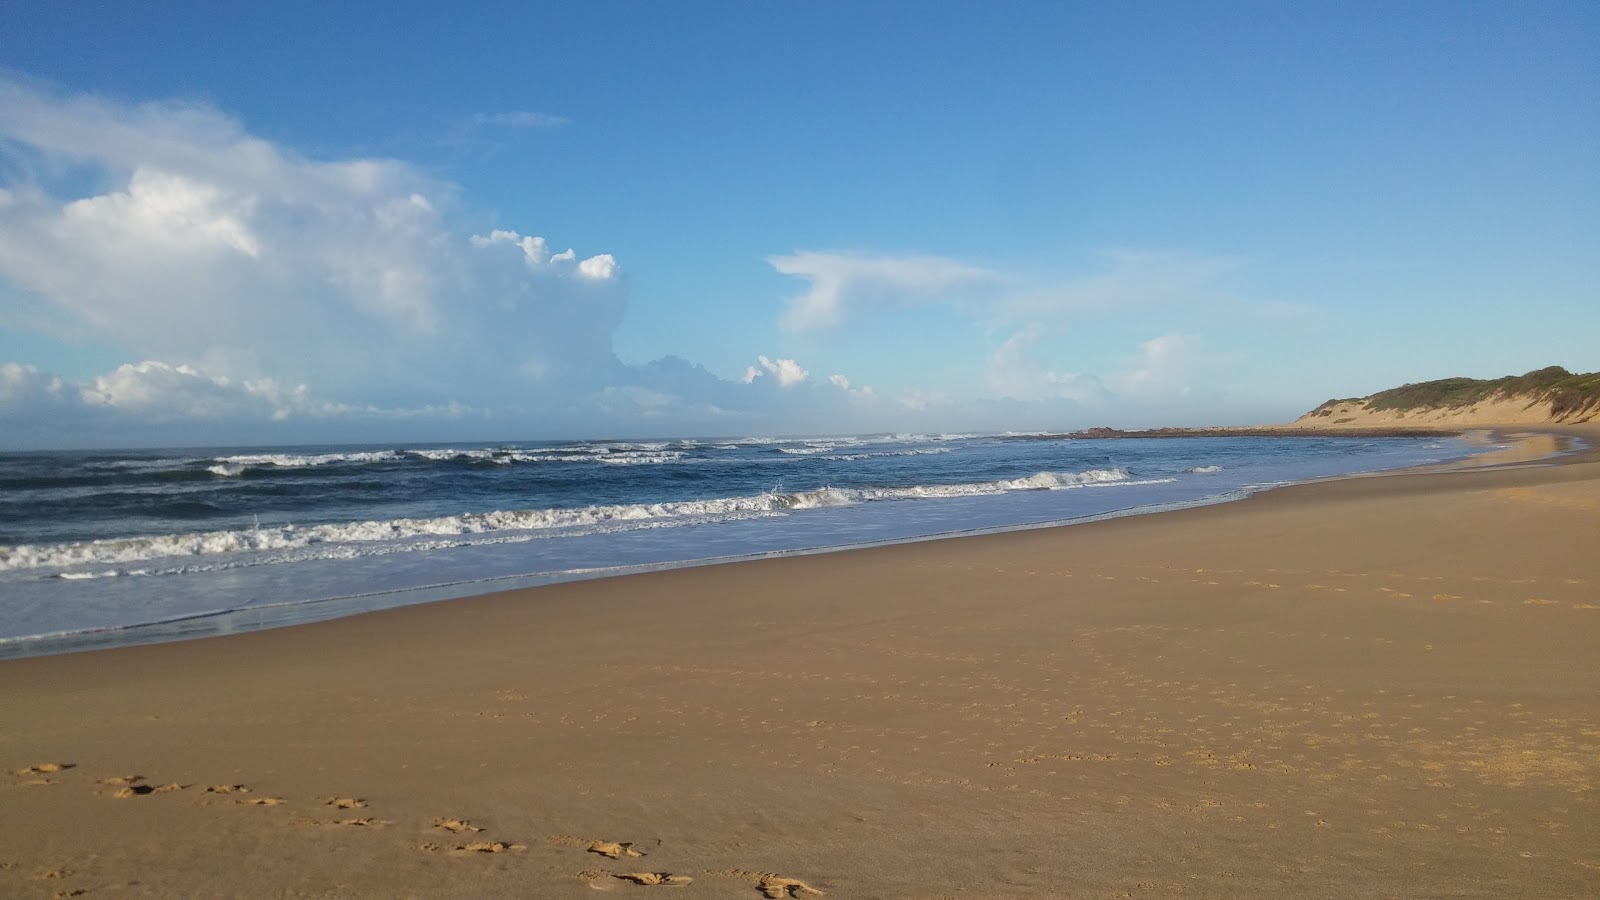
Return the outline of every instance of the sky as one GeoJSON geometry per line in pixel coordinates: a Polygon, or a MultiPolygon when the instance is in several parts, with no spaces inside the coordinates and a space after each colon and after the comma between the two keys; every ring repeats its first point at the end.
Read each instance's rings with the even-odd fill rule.
{"type": "Polygon", "coordinates": [[[1600,370],[1600,6],[1592,2],[842,3],[69,3],[10,0],[0,6],[0,449],[1075,429],[1284,422],[1324,401],[1447,376],[1497,377],[1551,365],[1600,370]]]}

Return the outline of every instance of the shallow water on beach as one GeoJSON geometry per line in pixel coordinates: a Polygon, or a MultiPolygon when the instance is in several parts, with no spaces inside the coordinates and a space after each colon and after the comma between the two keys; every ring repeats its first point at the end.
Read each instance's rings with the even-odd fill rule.
{"type": "Polygon", "coordinates": [[[659,568],[1079,521],[1231,499],[1274,485],[1458,459],[1483,449],[1454,438],[1260,437],[1157,439],[1071,439],[1033,435],[943,435],[529,442],[490,445],[239,448],[0,454],[0,657],[111,645],[280,625],[487,591],[659,568]]]}

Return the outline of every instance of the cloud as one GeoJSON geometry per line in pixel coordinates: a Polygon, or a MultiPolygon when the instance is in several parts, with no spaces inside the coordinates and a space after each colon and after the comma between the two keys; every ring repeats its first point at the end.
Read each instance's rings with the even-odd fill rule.
{"type": "Polygon", "coordinates": [[[27,364],[0,363],[0,420],[33,424],[48,420],[63,431],[85,427],[147,426],[177,423],[250,423],[302,421],[453,419],[484,412],[458,403],[387,408],[349,404],[317,397],[303,384],[293,385],[269,378],[238,380],[191,365],[144,359],[77,383],[27,364]]]}
{"type": "Polygon", "coordinates": [[[835,374],[828,377],[829,383],[854,398],[861,399],[872,399],[876,397],[876,393],[871,386],[865,385],[853,387],[849,378],[841,374],[835,374]]]}
{"type": "Polygon", "coordinates": [[[1105,385],[1094,375],[1071,372],[1057,372],[1036,360],[1035,346],[1047,333],[1042,325],[1032,325],[1016,331],[991,352],[986,362],[985,375],[989,390],[997,397],[1026,401],[1064,399],[1082,403],[1099,401],[1108,397],[1105,385]]]}
{"type": "Polygon", "coordinates": [[[1187,395],[1191,389],[1188,381],[1198,360],[1202,342],[1197,336],[1185,334],[1168,334],[1142,342],[1133,366],[1106,379],[1108,385],[1119,393],[1136,397],[1145,397],[1159,395],[1187,395]]]}
{"type": "MultiPolygon", "coordinates": [[[[203,103],[127,104],[86,95],[61,95],[0,78],[0,169],[5,201],[0,204],[0,299],[10,310],[53,311],[56,331],[74,327],[120,343],[132,358],[167,360],[177,366],[205,361],[208,372],[241,385],[267,377],[309,385],[362,406],[388,407],[484,400],[530,403],[517,372],[539,369],[545,384],[599,388],[618,370],[610,339],[626,308],[626,274],[612,254],[551,253],[544,238],[503,229],[477,235],[454,220],[457,188],[401,161],[381,159],[311,160],[248,133],[239,122],[203,103]]],[[[511,116],[501,124],[531,123],[526,116],[511,116]]]]}
{"type": "Polygon", "coordinates": [[[1245,266],[1243,258],[1170,252],[1114,250],[1096,256],[1097,271],[1071,278],[1032,278],[939,256],[903,256],[807,251],[767,258],[775,271],[807,280],[807,291],[790,299],[779,321],[787,329],[800,332],[830,330],[854,317],[919,306],[946,306],[990,326],[1014,326],[1041,323],[1058,324],[1158,308],[1184,308],[1209,311],[1227,317],[1300,321],[1315,313],[1294,303],[1255,300],[1243,297],[1232,282],[1245,266]]]}
{"type": "Polygon", "coordinates": [[[770,359],[762,354],[758,358],[759,368],[753,366],[747,367],[743,377],[744,384],[750,384],[765,374],[770,374],[776,378],[780,387],[790,387],[806,381],[809,377],[809,372],[800,366],[795,360],[782,358],[776,360],[770,359]]]}
{"type": "MultiPolygon", "coordinates": [[[[676,356],[632,366],[617,359],[612,339],[627,310],[630,273],[605,247],[561,249],[528,225],[494,227],[463,204],[458,187],[402,160],[358,158],[314,159],[252,134],[236,118],[200,102],[129,103],[86,94],[66,94],[0,77],[0,319],[7,338],[39,334],[121,353],[97,375],[62,377],[30,364],[48,360],[0,361],[0,443],[16,443],[22,426],[37,446],[116,442],[116,434],[135,434],[144,442],[331,439],[422,439],[470,424],[492,436],[619,433],[634,425],[657,434],[916,428],[935,422],[999,421],[1027,405],[1092,403],[1109,396],[1163,396],[1184,388],[1200,360],[1198,338],[1176,333],[1148,342],[1115,374],[1096,377],[1043,361],[1043,340],[1096,316],[1179,306],[1218,316],[1249,316],[1266,307],[1230,287],[1242,261],[1177,254],[1109,253],[1085,276],[1051,281],[947,257],[803,251],[768,258],[775,270],[806,282],[781,316],[790,331],[824,332],[863,317],[934,305],[947,307],[1005,336],[984,365],[991,397],[934,390],[951,384],[897,385],[883,396],[839,373],[817,381],[793,358],[759,356],[740,379],[724,379],[676,356]],[[206,424],[253,423],[257,430],[204,429],[206,424]],[[387,421],[391,431],[362,430],[387,421]]],[[[510,111],[475,117],[476,125],[512,128],[553,127],[559,117],[510,111]]],[[[981,349],[950,367],[965,377],[982,361],[981,349]]],[[[858,364],[887,366],[887,360],[865,355],[858,364]]],[[[906,367],[910,379],[938,374],[906,367]]]]}
{"type": "Polygon", "coordinates": [[[1174,332],[1147,340],[1116,371],[1103,375],[1058,371],[1039,361],[1036,347],[1049,333],[1044,326],[1035,325],[1017,330],[990,353],[986,362],[985,375],[990,392],[997,397],[1027,402],[1064,400],[1087,406],[1167,401],[1189,395],[1192,388],[1190,381],[1202,362],[1203,341],[1195,335],[1174,332]]]}
{"type": "Polygon", "coordinates": [[[1010,289],[1010,280],[999,273],[943,258],[923,256],[889,256],[804,251],[788,255],[767,257],[770,265],[778,272],[808,280],[808,291],[790,300],[782,319],[783,327],[795,331],[821,330],[838,325],[851,316],[862,312],[931,303],[965,304],[1010,289]]]}
{"type": "Polygon", "coordinates": [[[37,367],[10,362],[0,363],[0,418],[38,418],[65,408],[70,408],[81,404],[81,391],[57,375],[40,371],[37,367]]]}
{"type": "Polygon", "coordinates": [[[898,398],[900,405],[909,411],[924,412],[951,402],[951,398],[943,392],[915,389],[898,398]]]}
{"type": "Polygon", "coordinates": [[[157,422],[186,418],[229,419],[266,417],[277,421],[287,418],[297,405],[306,405],[307,393],[303,385],[287,388],[272,379],[236,382],[225,376],[211,375],[185,364],[173,365],[159,361],[149,360],[121,366],[111,373],[99,377],[79,391],[84,404],[138,415],[157,422]]]}

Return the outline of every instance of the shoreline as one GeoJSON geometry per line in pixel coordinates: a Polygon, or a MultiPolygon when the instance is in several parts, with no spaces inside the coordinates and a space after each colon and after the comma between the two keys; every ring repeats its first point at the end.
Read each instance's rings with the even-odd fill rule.
{"type": "MultiPolygon", "coordinates": [[[[530,573],[446,582],[363,593],[281,601],[236,608],[201,611],[150,622],[43,634],[0,640],[0,661],[179,641],[311,623],[394,608],[574,582],[794,556],[810,556],[910,543],[958,539],[989,534],[1084,525],[1114,518],[1160,514],[1174,510],[1234,502],[1283,485],[1275,485],[1241,493],[1231,491],[1178,503],[1157,503],[1044,521],[950,531],[848,544],[829,544],[793,549],[754,552],[742,555],[604,567],[575,576],[568,573],[530,573]]],[[[1503,442],[1502,430],[1492,428],[1456,429],[1374,429],[1348,434],[1306,434],[1274,425],[1247,429],[1160,429],[1150,432],[1119,432],[1108,435],[1080,433],[1076,436],[1165,438],[1242,436],[1287,437],[1323,436],[1342,437],[1427,437],[1481,435],[1479,442],[1503,442]]],[[[1565,452],[1551,445],[1532,452],[1512,450],[1519,459],[1532,460],[1565,452]]],[[[1363,477],[1409,471],[1405,468],[1338,475],[1331,478],[1363,477]]],[[[1443,464],[1451,468],[1473,465],[1484,454],[1443,464]]]]}
{"type": "Polygon", "coordinates": [[[659,572],[487,595],[212,639],[0,661],[0,893],[17,896],[543,896],[666,891],[689,897],[1105,897],[1592,896],[1600,892],[1600,669],[1600,565],[1591,550],[1600,516],[1600,431],[1585,431],[1588,448],[1554,461],[1311,482],[1267,491],[1237,502],[1087,524],[659,572]]]}

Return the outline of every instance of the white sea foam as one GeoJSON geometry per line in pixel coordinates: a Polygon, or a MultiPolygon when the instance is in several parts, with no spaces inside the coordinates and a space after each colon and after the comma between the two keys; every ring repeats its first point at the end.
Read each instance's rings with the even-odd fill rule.
{"type": "Polygon", "coordinates": [[[314,454],[254,454],[230,456],[217,458],[215,462],[225,465],[230,464],[249,467],[270,466],[282,468],[300,468],[342,463],[361,463],[395,461],[402,457],[394,451],[369,451],[365,452],[314,454]]]}
{"type": "Polygon", "coordinates": [[[858,461],[866,459],[946,454],[951,452],[951,448],[943,447],[932,447],[885,451],[871,451],[855,453],[822,455],[816,458],[828,461],[858,461]]]}
{"type": "Polygon", "coordinates": [[[1197,474],[1213,474],[1223,471],[1222,467],[1218,465],[1204,465],[1190,468],[1186,470],[1188,473],[1197,474]]]}
{"type": "MultiPolygon", "coordinates": [[[[971,483],[875,488],[821,488],[809,491],[668,502],[593,506],[571,509],[508,510],[447,516],[300,526],[292,525],[52,544],[0,546],[0,572],[45,569],[91,569],[168,558],[204,559],[231,555],[310,550],[318,559],[344,555],[368,555],[378,547],[422,539],[584,529],[596,526],[633,528],[670,526],[735,517],[775,515],[790,511],[890,500],[919,500],[1000,494],[1012,491],[1053,490],[1092,486],[1150,483],[1130,481],[1128,470],[1117,468],[1072,473],[1042,472],[1023,478],[971,483]]],[[[63,577],[81,578],[134,573],[127,571],[97,572],[82,570],[56,573],[63,577]]]]}
{"type": "Polygon", "coordinates": [[[645,464],[660,464],[680,461],[687,455],[681,451],[658,452],[636,451],[622,451],[595,457],[598,462],[614,465],[645,464]]]}
{"type": "Polygon", "coordinates": [[[446,462],[461,458],[472,459],[494,459],[498,451],[507,456],[514,454],[492,449],[475,449],[438,448],[434,449],[412,449],[404,451],[406,456],[437,462],[446,462]]]}

